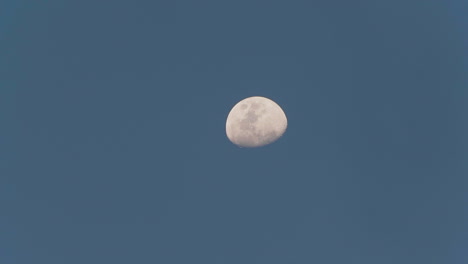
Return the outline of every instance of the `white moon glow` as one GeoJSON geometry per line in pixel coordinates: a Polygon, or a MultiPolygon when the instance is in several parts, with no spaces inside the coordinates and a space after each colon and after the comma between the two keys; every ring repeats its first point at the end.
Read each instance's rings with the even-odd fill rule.
{"type": "Polygon", "coordinates": [[[226,123],[226,132],[227,136],[231,142],[241,147],[260,147],[272,143],[281,137],[287,129],[287,118],[280,106],[273,101],[265,97],[253,96],[245,99],[236,104],[229,113],[226,123]]]}

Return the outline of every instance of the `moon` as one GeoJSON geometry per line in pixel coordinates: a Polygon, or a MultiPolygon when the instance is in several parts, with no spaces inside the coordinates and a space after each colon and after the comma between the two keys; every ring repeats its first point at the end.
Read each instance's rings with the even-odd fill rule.
{"type": "Polygon", "coordinates": [[[229,140],[236,145],[240,147],[246,147],[251,148],[264,146],[274,142],[280,138],[285,133],[287,126],[287,119],[285,113],[277,103],[267,98],[259,96],[253,96],[245,99],[237,103],[228,114],[226,125],[226,133],[229,140]]]}

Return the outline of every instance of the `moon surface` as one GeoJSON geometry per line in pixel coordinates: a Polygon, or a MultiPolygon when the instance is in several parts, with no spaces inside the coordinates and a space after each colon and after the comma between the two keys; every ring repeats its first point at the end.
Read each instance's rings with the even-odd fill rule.
{"type": "Polygon", "coordinates": [[[226,126],[226,133],[229,140],[236,145],[240,147],[247,147],[251,148],[264,146],[274,142],[282,136],[286,130],[287,126],[287,118],[280,106],[273,101],[267,98],[258,96],[254,96],[245,99],[237,103],[232,109],[227,117],[226,126]]]}

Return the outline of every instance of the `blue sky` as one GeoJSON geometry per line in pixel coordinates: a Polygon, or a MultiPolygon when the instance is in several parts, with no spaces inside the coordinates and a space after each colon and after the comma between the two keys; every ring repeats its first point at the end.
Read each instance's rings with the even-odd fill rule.
{"type": "Polygon", "coordinates": [[[466,4],[461,1],[254,1],[112,1],[112,5],[90,1],[8,1],[0,3],[0,260],[1,264],[124,263],[357,263],[361,264],[428,263],[460,264],[468,262],[467,176],[468,172],[467,72],[468,68],[466,4]],[[224,130],[227,115],[236,102],[255,94],[273,99],[285,110],[289,124],[286,134],[276,143],[257,149],[240,149],[228,141],[224,130]]]}

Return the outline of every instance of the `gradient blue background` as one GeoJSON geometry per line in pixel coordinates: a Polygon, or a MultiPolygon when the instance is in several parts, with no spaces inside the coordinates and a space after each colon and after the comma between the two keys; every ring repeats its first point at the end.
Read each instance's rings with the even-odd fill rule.
{"type": "Polygon", "coordinates": [[[462,0],[258,1],[143,1],[58,1],[0,1],[0,264],[162,263],[245,264],[253,263],[390,264],[468,264],[468,18],[468,3],[462,0]],[[239,149],[225,137],[225,121],[230,108],[241,99],[256,95],[271,98],[283,107],[290,125],[284,137],[274,144],[258,149],[239,149]]]}

